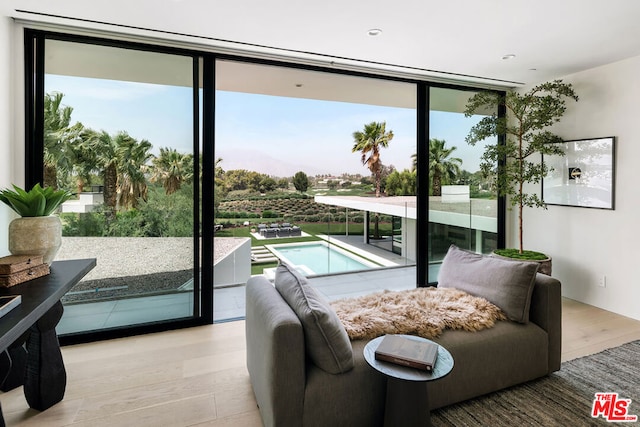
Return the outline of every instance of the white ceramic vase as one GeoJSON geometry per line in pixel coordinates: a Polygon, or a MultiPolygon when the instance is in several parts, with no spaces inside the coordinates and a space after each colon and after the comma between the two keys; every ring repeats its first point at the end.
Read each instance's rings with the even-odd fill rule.
{"type": "Polygon", "coordinates": [[[61,246],[62,242],[62,225],[58,216],[47,216],[45,217],[25,217],[14,219],[9,225],[9,251],[14,255],[42,255],[44,262],[50,265],[61,246]]]}

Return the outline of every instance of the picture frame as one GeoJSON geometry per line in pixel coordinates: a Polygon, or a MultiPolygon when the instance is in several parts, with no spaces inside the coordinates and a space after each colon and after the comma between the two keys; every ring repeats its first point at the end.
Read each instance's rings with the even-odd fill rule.
{"type": "Polygon", "coordinates": [[[602,137],[598,138],[565,141],[559,144],[564,151],[564,155],[548,155],[542,157],[542,161],[551,171],[542,179],[542,199],[545,204],[567,206],[615,210],[615,137],[602,137]]]}

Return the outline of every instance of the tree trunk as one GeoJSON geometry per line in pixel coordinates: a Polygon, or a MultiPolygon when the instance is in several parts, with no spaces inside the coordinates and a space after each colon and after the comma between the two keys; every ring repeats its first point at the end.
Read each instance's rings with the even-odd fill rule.
{"type": "Polygon", "coordinates": [[[434,171],[432,186],[433,196],[441,196],[441,185],[442,187],[441,181],[441,177],[439,173],[435,172],[434,171]]]}
{"type": "Polygon", "coordinates": [[[522,254],[523,252],[523,205],[522,200],[521,198],[519,205],[519,212],[518,216],[519,228],[519,253],[522,254]]]}
{"type": "Polygon", "coordinates": [[[83,192],[84,185],[84,181],[79,175],[76,180],[77,190],[77,194],[79,194],[83,192]]]}
{"type": "Polygon", "coordinates": [[[519,253],[522,254],[523,252],[523,191],[524,171],[523,142],[523,137],[524,131],[522,127],[522,122],[520,122],[520,131],[518,139],[519,143],[518,148],[519,176],[519,189],[518,193],[519,197],[519,213],[518,217],[519,235],[519,253]]]}
{"type": "Polygon", "coordinates": [[[55,190],[57,190],[57,170],[55,166],[49,165],[45,163],[44,167],[43,180],[43,187],[51,187],[55,190]]]}
{"type": "Polygon", "coordinates": [[[115,164],[111,164],[107,166],[104,172],[104,187],[103,191],[104,197],[104,202],[107,208],[111,210],[115,210],[117,201],[117,173],[115,164]]]}

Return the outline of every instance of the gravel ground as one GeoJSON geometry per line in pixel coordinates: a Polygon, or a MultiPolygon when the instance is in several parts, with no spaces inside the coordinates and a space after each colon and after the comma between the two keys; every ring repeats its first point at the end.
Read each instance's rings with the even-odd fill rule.
{"type": "MultiPolygon", "coordinates": [[[[138,295],[145,295],[175,292],[193,277],[193,267],[194,259],[192,238],[141,238],[119,237],[63,237],[62,246],[55,259],[60,260],[86,258],[97,258],[97,266],[63,298],[65,302],[76,302],[99,299],[116,299],[138,295]]],[[[232,238],[216,238],[214,260],[215,262],[237,247],[242,241],[232,238]]]]}

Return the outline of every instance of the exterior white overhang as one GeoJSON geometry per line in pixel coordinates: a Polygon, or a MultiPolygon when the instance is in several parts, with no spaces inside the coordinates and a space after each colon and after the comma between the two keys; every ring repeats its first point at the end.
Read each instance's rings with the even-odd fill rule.
{"type": "MultiPolygon", "coordinates": [[[[315,196],[314,200],[318,203],[337,206],[364,211],[373,212],[415,220],[417,219],[416,196],[373,197],[351,196],[315,196]]],[[[468,202],[462,205],[468,205],[468,213],[457,212],[453,209],[449,210],[429,209],[429,222],[437,223],[497,233],[497,224],[495,206],[492,210],[489,206],[495,205],[496,201],[477,201],[488,205],[484,215],[478,214],[479,208],[472,209],[472,205],[468,202]]],[[[452,208],[455,204],[459,211],[461,203],[449,203],[452,208]]]]}
{"type": "Polygon", "coordinates": [[[405,196],[383,197],[376,198],[372,197],[350,196],[315,196],[314,200],[318,203],[339,206],[364,211],[375,212],[383,214],[396,216],[404,218],[417,219],[416,196],[405,196]]]}

